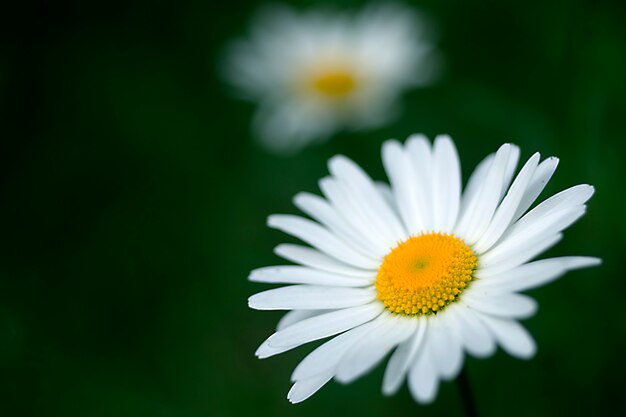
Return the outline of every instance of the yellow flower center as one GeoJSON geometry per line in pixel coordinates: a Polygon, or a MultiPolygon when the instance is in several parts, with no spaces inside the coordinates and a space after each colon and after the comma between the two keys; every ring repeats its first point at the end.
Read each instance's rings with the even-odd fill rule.
{"type": "Polygon", "coordinates": [[[319,73],[312,79],[312,86],[314,91],[324,96],[331,98],[342,98],[353,92],[357,88],[357,83],[354,74],[345,70],[332,70],[319,73]]]}
{"type": "Polygon", "coordinates": [[[391,313],[411,316],[433,314],[457,299],[472,279],[478,260],[468,245],[453,235],[438,233],[430,233],[412,237],[401,243],[388,254],[379,268],[375,284],[378,298],[391,313]]]}

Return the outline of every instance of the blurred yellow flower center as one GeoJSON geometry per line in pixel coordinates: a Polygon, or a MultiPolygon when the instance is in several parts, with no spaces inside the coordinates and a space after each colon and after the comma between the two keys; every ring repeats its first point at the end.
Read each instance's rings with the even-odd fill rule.
{"type": "Polygon", "coordinates": [[[477,258],[469,246],[456,236],[440,233],[430,233],[412,237],[401,243],[388,254],[379,268],[375,284],[378,298],[391,313],[411,316],[432,314],[443,309],[447,305],[457,299],[472,279],[477,265],[477,258]]]}
{"type": "Polygon", "coordinates": [[[355,90],[357,83],[355,77],[351,72],[343,70],[333,70],[320,73],[313,78],[313,89],[318,93],[331,98],[341,98],[346,96],[355,90]]]}

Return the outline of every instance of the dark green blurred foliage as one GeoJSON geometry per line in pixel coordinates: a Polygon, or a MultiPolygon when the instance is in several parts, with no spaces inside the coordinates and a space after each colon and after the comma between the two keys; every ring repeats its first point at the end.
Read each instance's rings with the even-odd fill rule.
{"type": "MultiPolygon", "coordinates": [[[[621,1],[491,2],[426,1],[418,4],[439,25],[446,70],[437,85],[407,94],[402,118],[378,131],[343,135],[288,159],[268,154],[251,140],[248,127],[254,106],[232,99],[217,77],[216,65],[226,41],[242,34],[258,2],[23,2],[1,6],[0,105],[1,157],[0,174],[0,415],[7,416],[353,416],[462,415],[455,384],[444,382],[435,404],[418,407],[405,389],[390,399],[380,395],[382,368],[347,387],[331,383],[306,403],[292,407],[286,400],[291,370],[310,346],[261,362],[252,355],[258,344],[271,332],[280,313],[248,311],[246,297],[267,287],[245,281],[250,268],[279,263],[271,248],[289,238],[265,227],[266,215],[277,212],[296,213],[289,200],[299,190],[317,191],[316,181],[326,174],[325,160],[340,152],[355,159],[377,179],[384,179],[379,153],[382,140],[415,132],[452,134],[458,145],[466,177],[474,164],[506,140],[521,145],[523,158],[535,151],[561,157],[560,166],[544,196],[580,182],[598,187],[588,212],[550,255],[595,255],[605,259],[601,268],[573,272],[554,284],[530,292],[542,303],[539,314],[525,323],[539,343],[538,357],[525,363],[500,353],[488,360],[466,360],[481,416],[617,415],[626,413],[623,392],[626,323],[621,296],[626,288],[622,265],[626,231],[623,189],[625,140],[626,9],[621,1]]],[[[357,6],[363,3],[351,0],[342,6],[357,6]]],[[[318,3],[300,0],[301,7],[318,3]]]]}

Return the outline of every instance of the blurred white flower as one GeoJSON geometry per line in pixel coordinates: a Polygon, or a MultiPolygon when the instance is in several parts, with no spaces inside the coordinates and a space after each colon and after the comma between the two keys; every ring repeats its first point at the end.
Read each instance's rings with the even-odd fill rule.
{"type": "Polygon", "coordinates": [[[297,12],[282,6],[267,9],[259,15],[252,25],[249,38],[235,42],[230,48],[223,70],[226,79],[242,97],[260,103],[252,125],[255,134],[269,148],[277,152],[295,152],[311,142],[323,141],[340,129],[355,130],[379,126],[399,113],[398,96],[409,87],[429,84],[436,74],[437,61],[427,23],[415,11],[396,4],[368,6],[357,14],[337,13],[322,11],[297,12]]]}
{"type": "Polygon", "coordinates": [[[403,144],[390,140],[383,145],[383,163],[391,184],[376,183],[350,159],[339,155],[329,161],[330,176],[319,181],[324,197],[302,192],[295,197],[295,204],[314,220],[291,215],[271,215],[267,224],[308,243],[311,247],[285,243],[275,248],[278,255],[297,264],[262,268],[251,272],[250,281],[293,284],[251,295],[248,306],[260,310],[292,310],[278,323],[277,330],[259,348],[255,354],[264,359],[310,342],[334,336],[305,357],[292,373],[293,386],[287,398],[295,404],[311,396],[331,379],[348,384],[368,372],[393,351],[384,374],[383,392],[388,395],[397,392],[405,379],[415,400],[424,403],[435,400],[440,379],[454,379],[463,367],[465,352],[476,357],[492,356],[498,343],[508,354],[525,360],[536,353],[535,341],[518,321],[536,313],[537,301],[520,293],[555,280],[571,270],[598,265],[598,258],[571,256],[531,261],[560,240],[565,229],[582,217],[595,188],[588,185],[577,185],[554,195],[529,210],[557,168],[558,158],[541,159],[536,152],[515,175],[520,149],[507,143],[480,162],[462,191],[460,165],[455,146],[448,136],[437,137],[433,145],[424,137],[416,134],[403,144]]]}

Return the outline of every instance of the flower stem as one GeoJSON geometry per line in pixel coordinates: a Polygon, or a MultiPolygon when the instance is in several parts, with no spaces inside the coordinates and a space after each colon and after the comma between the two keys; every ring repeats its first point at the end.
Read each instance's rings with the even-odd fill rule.
{"type": "Polygon", "coordinates": [[[465,368],[463,368],[458,376],[456,380],[457,385],[461,398],[463,404],[463,408],[467,417],[478,417],[476,405],[472,392],[467,374],[465,368]]]}

